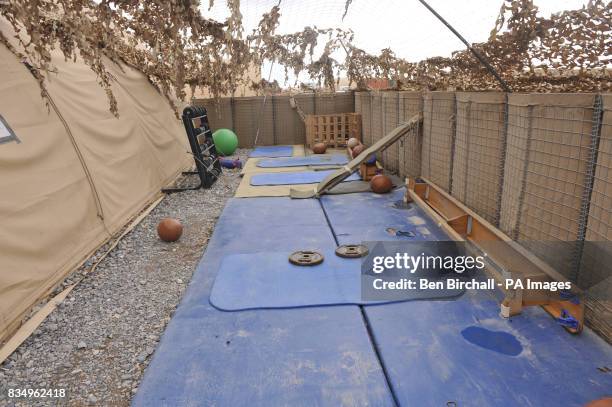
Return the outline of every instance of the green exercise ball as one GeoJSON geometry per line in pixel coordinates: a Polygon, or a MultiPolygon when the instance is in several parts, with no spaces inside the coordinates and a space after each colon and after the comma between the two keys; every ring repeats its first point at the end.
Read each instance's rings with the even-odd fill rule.
{"type": "Polygon", "coordinates": [[[234,132],[228,129],[222,129],[224,128],[216,130],[213,134],[213,139],[216,149],[219,154],[224,156],[228,156],[232,155],[235,151],[238,145],[238,138],[234,132]]]}

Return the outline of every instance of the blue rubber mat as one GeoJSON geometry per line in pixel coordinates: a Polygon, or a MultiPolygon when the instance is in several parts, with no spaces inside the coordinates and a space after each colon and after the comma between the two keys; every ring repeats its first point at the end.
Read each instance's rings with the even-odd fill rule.
{"type": "Polygon", "coordinates": [[[569,334],[538,306],[524,309],[522,314],[507,320],[499,316],[499,298],[492,298],[479,291],[469,291],[457,301],[402,303],[365,307],[366,314],[395,393],[402,406],[444,406],[452,400],[458,406],[583,406],[589,401],[610,395],[612,390],[612,375],[602,373],[597,367],[612,366],[612,348],[588,329],[578,336],[569,334]]]}
{"type": "Polygon", "coordinates": [[[277,157],[291,157],[293,154],[293,146],[284,146],[260,146],[255,148],[249,155],[249,157],[257,158],[260,157],[276,158],[277,157]]]}
{"type": "MultiPolygon", "coordinates": [[[[210,300],[213,305],[221,310],[230,311],[265,308],[287,308],[329,305],[382,303],[382,301],[370,302],[362,300],[361,283],[361,259],[347,259],[336,256],[334,251],[311,248],[323,253],[325,259],[321,264],[310,266],[299,266],[289,263],[288,258],[289,253],[271,252],[231,255],[224,258],[212,290],[210,300]]],[[[408,290],[402,301],[426,299],[442,299],[455,298],[463,294],[463,290],[416,290],[408,290]]],[[[430,281],[436,280],[432,274],[428,274],[430,281]]],[[[367,276],[371,280],[379,276],[367,276]]],[[[421,277],[414,275],[415,282],[421,277]]]]}
{"type": "MultiPolygon", "coordinates": [[[[334,170],[326,170],[322,171],[310,171],[298,172],[276,173],[268,173],[254,174],[251,178],[250,185],[254,186],[273,185],[288,185],[307,184],[318,183],[326,177],[334,172],[334,170]]],[[[354,173],[342,182],[356,181],[361,180],[359,173],[354,173]]]]}
{"type": "Polygon", "coordinates": [[[301,157],[289,157],[285,158],[263,159],[257,163],[257,167],[266,168],[293,167],[296,166],[320,166],[333,165],[340,166],[348,163],[348,159],[346,155],[342,154],[333,154],[331,155],[313,155],[301,157]]]}
{"type": "Polygon", "coordinates": [[[394,402],[371,344],[359,308],[355,306],[341,306],[326,308],[279,309],[259,311],[225,312],[217,310],[209,302],[210,291],[222,258],[231,254],[270,251],[292,251],[307,247],[327,247],[335,244],[317,200],[294,200],[283,198],[230,199],[219,220],[204,256],[196,271],[184,297],[165,332],[132,402],[134,406],[330,406],[344,405],[348,399],[355,405],[393,406],[394,402]]]}
{"type": "Polygon", "coordinates": [[[426,241],[445,240],[449,239],[442,229],[433,222],[423,210],[413,203],[405,205],[402,200],[405,189],[399,188],[387,194],[359,193],[347,195],[324,195],[321,200],[339,244],[355,244],[365,241],[426,241]]]}
{"type": "MultiPolygon", "coordinates": [[[[364,306],[365,312],[396,397],[402,406],[456,405],[499,406],[529,405],[536,406],[582,406],[588,401],[610,395],[612,376],[601,372],[596,367],[612,366],[612,348],[588,329],[578,336],[570,335],[539,307],[526,308],[522,314],[507,321],[499,316],[500,292],[469,291],[456,301],[420,301],[364,306]]],[[[403,210],[396,202],[402,197],[403,189],[386,195],[360,194],[325,196],[321,199],[335,234],[341,244],[360,242],[360,238],[384,240],[444,240],[446,235],[413,203],[403,210]],[[414,236],[393,236],[386,228],[414,233],[414,236]]]]}

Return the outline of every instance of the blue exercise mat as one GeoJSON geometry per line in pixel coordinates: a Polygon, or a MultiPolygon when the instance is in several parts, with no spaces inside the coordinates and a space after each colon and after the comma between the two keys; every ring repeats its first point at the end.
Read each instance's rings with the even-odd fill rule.
{"type": "MultiPolygon", "coordinates": [[[[396,299],[389,301],[363,301],[362,296],[362,280],[361,269],[362,259],[348,259],[337,256],[333,251],[323,250],[324,262],[313,266],[297,266],[288,261],[288,253],[280,252],[267,252],[231,255],[225,257],[222,262],[210,296],[210,303],[217,308],[226,311],[274,308],[288,308],[348,304],[378,304],[386,302],[426,299],[444,299],[455,298],[463,294],[464,290],[422,290],[416,289],[407,291],[401,300],[396,299]]],[[[371,280],[380,277],[377,275],[364,276],[364,284],[371,284],[371,280]]],[[[427,274],[431,281],[440,281],[446,277],[427,274]]],[[[421,277],[414,275],[415,280],[421,277]]]]}
{"type": "MultiPolygon", "coordinates": [[[[321,182],[327,176],[335,172],[334,170],[324,170],[322,171],[310,171],[298,172],[276,173],[266,173],[254,174],[251,178],[250,185],[254,186],[275,185],[285,185],[308,184],[312,184],[321,182]]],[[[361,180],[359,173],[354,173],[342,182],[356,181],[361,180]]]]}
{"type": "Polygon", "coordinates": [[[288,146],[282,145],[284,146],[263,146],[257,147],[248,155],[253,158],[264,157],[272,158],[279,157],[291,157],[293,154],[293,146],[288,146]]]}
{"type": "MultiPolygon", "coordinates": [[[[510,319],[503,319],[499,315],[502,292],[469,291],[454,301],[413,301],[363,307],[399,406],[443,406],[455,401],[456,405],[497,406],[525,405],[542,406],[584,406],[588,401],[610,395],[612,375],[601,373],[596,367],[612,366],[612,348],[586,327],[581,335],[570,335],[540,307],[523,308],[523,313],[510,319]]],[[[363,193],[346,195],[324,195],[321,200],[335,235],[341,244],[354,243],[360,239],[394,241],[444,240],[449,239],[416,204],[399,205],[404,189],[383,195],[363,193]],[[395,229],[396,236],[386,229],[395,229]]]]}
{"type": "Polygon", "coordinates": [[[317,200],[293,200],[287,197],[266,198],[230,199],[217,223],[204,255],[182,300],[165,331],[132,401],[132,406],[242,406],[259,407],[282,406],[340,406],[352,399],[356,405],[395,406],[372,345],[359,308],[355,306],[337,306],[323,310],[316,308],[257,310],[240,312],[226,312],[216,309],[209,303],[210,291],[223,258],[232,254],[271,251],[291,252],[304,247],[320,248],[334,246],[334,239],[317,200]]]}
{"type": "Polygon", "coordinates": [[[401,406],[445,406],[451,400],[458,406],[584,406],[587,402],[612,394],[612,375],[599,372],[598,367],[612,365],[612,347],[587,328],[581,335],[570,335],[540,307],[523,308],[523,313],[507,320],[499,316],[501,296],[486,295],[483,291],[469,291],[456,301],[432,302],[423,301],[364,307],[366,314],[383,362],[387,369],[389,379],[401,406]]]}
{"type": "Polygon", "coordinates": [[[330,155],[314,155],[299,157],[276,158],[272,159],[263,159],[258,162],[256,166],[263,168],[278,168],[283,167],[306,166],[321,166],[332,165],[341,166],[348,163],[348,157],[343,154],[334,154],[330,155]]]}

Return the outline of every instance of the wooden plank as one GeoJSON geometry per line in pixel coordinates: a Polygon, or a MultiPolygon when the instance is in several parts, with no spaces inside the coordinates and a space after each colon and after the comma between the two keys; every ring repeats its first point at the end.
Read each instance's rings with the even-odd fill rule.
{"type": "Polygon", "coordinates": [[[450,226],[448,224],[445,219],[444,219],[434,210],[418,195],[412,190],[408,190],[411,199],[433,219],[437,225],[443,229],[453,240],[458,241],[465,241],[465,239],[450,226]]]}
{"type": "Polygon", "coordinates": [[[426,201],[447,221],[463,215],[468,213],[454,203],[449,200],[436,189],[430,188],[427,194],[426,201]]]}
{"type": "MultiPolygon", "coordinates": [[[[423,183],[418,183],[412,180],[408,181],[408,195],[438,223],[454,240],[470,242],[487,256],[495,265],[499,266],[513,278],[517,279],[546,282],[555,280],[560,281],[568,281],[562,276],[561,280],[555,277],[558,273],[482,218],[425,178],[423,183]]],[[[564,300],[547,290],[509,290],[502,306],[510,308],[509,314],[514,315],[520,312],[523,306],[540,305],[555,318],[559,318],[563,309],[567,310],[578,322],[579,326],[575,329],[563,326],[571,333],[579,333],[582,329],[584,318],[584,306],[581,300],[578,305],[564,300]]],[[[504,278],[495,267],[486,267],[487,272],[494,274],[494,278],[499,281],[504,278]]]]}
{"type": "Polygon", "coordinates": [[[515,251],[527,259],[552,278],[558,281],[568,281],[567,278],[555,270],[549,265],[530,252],[512,239],[462,203],[448,194],[443,190],[425,177],[420,178],[429,186],[430,191],[433,189],[459,209],[470,215],[476,221],[488,230],[493,235],[498,239],[507,243],[515,251]]]}

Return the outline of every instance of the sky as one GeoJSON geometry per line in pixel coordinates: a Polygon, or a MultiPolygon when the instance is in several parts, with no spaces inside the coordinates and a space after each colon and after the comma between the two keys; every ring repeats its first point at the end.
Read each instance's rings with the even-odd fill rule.
{"type": "MultiPolygon", "coordinates": [[[[355,36],[354,45],[376,55],[381,49],[389,47],[400,57],[414,62],[435,56],[450,56],[453,51],[466,48],[463,44],[434,16],[417,0],[353,0],[346,17],[342,20],[345,0],[280,0],[281,15],[278,33],[289,33],[302,30],[305,26],[314,25],[320,28],[337,27],[354,30],[355,36]]],[[[470,43],[486,41],[498,15],[502,0],[428,0],[429,4],[463,35],[470,43]]],[[[242,0],[241,7],[245,32],[249,33],[258,23],[262,14],[269,11],[279,0],[242,0]]],[[[533,0],[542,15],[548,16],[552,13],[568,9],[576,9],[581,7],[588,1],[584,0],[533,0]]],[[[212,9],[208,10],[207,1],[203,0],[202,12],[206,16],[222,21],[228,16],[225,0],[216,0],[212,9]]],[[[284,83],[284,70],[279,65],[272,66],[271,79],[284,83]]],[[[267,79],[270,72],[270,63],[262,66],[262,76],[267,79]]]]}

